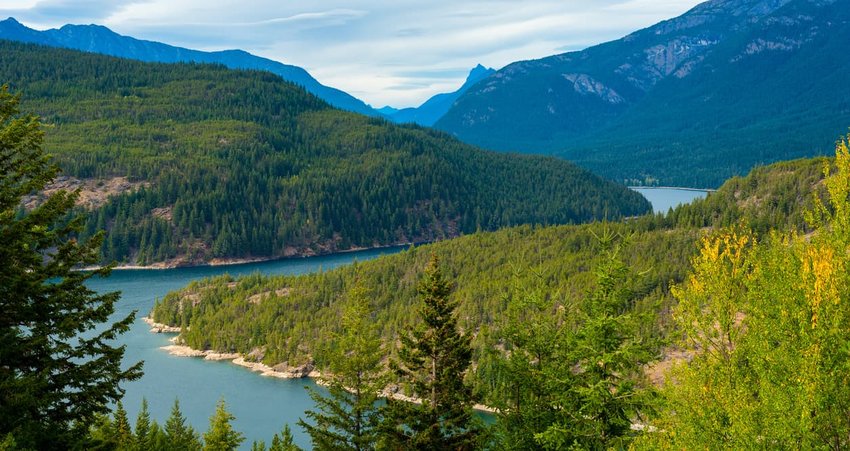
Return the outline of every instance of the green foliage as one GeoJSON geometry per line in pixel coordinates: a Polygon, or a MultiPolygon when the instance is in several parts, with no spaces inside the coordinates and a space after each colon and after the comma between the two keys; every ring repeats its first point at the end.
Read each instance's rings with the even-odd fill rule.
{"type": "Polygon", "coordinates": [[[210,419],[210,425],[209,429],[204,435],[204,451],[234,451],[244,440],[244,436],[240,433],[234,430],[231,424],[235,417],[226,410],[225,402],[222,398],[217,405],[216,411],[210,419]]]}
{"type": "Polygon", "coordinates": [[[313,424],[302,420],[298,423],[311,437],[314,450],[365,450],[374,449],[377,442],[377,428],[381,421],[381,411],[376,402],[387,381],[383,370],[381,340],[378,329],[372,321],[373,307],[368,293],[361,284],[357,283],[349,293],[343,313],[342,325],[343,333],[330,342],[328,353],[330,374],[322,379],[327,383],[330,394],[327,398],[309,387],[310,396],[318,407],[317,411],[308,410],[306,414],[313,424]]]}
{"type": "Polygon", "coordinates": [[[294,444],[294,440],[289,425],[287,424],[279,435],[275,433],[269,451],[302,451],[298,446],[294,444]]]}
{"type": "Polygon", "coordinates": [[[114,415],[113,427],[114,429],[114,442],[117,450],[128,451],[135,449],[135,442],[133,434],[126,411],[123,406],[123,405],[119,400],[114,415]]]}
{"type": "Polygon", "coordinates": [[[703,240],[699,255],[694,258],[694,273],[675,293],[680,302],[675,315],[685,348],[694,356],[689,364],[677,367],[671,376],[674,381],[665,387],[666,408],[654,424],[659,432],[645,436],[641,446],[668,449],[695,448],[846,449],[850,430],[847,421],[850,402],[848,356],[850,305],[850,288],[848,246],[850,242],[850,203],[850,154],[847,140],[841,141],[836,152],[836,173],[825,164],[828,204],[817,200],[810,216],[816,230],[806,235],[776,232],[758,242],[748,231],[721,230],[703,240]]]}
{"type": "Polygon", "coordinates": [[[482,432],[481,427],[472,417],[472,408],[475,398],[471,387],[464,380],[464,376],[470,365],[472,356],[471,337],[460,332],[455,314],[457,303],[449,298],[452,287],[450,282],[444,278],[437,256],[432,254],[418,288],[422,304],[418,312],[424,323],[409,334],[402,334],[398,358],[390,364],[403,383],[411,384],[413,396],[417,397],[421,402],[398,401],[391,397],[387,399],[386,420],[382,437],[387,447],[405,449],[455,450],[475,449],[480,446],[482,432]]]}
{"type": "Polygon", "coordinates": [[[153,449],[155,437],[151,423],[147,400],[143,398],[140,410],[137,416],[135,427],[135,440],[136,448],[140,451],[153,449]]]}
{"type": "Polygon", "coordinates": [[[141,377],[141,362],[122,370],[121,365],[124,349],[111,344],[116,337],[128,329],[134,314],[109,324],[119,293],[97,294],[84,285],[91,277],[108,275],[108,269],[85,273],[73,270],[79,265],[97,261],[100,236],[82,242],[71,238],[82,226],[83,217],[68,214],[77,195],[63,191],[56,192],[28,211],[20,208],[24,197],[41,190],[54,179],[57,171],[42,150],[42,133],[39,120],[32,115],[18,117],[18,101],[4,85],[0,90],[0,243],[0,311],[0,363],[0,434],[13,434],[18,446],[24,448],[71,447],[80,442],[97,415],[107,412],[107,403],[119,400],[123,392],[118,384],[141,377]]]}
{"type": "Polygon", "coordinates": [[[179,402],[176,398],[171,413],[165,424],[164,431],[165,441],[169,450],[193,450],[200,451],[202,447],[200,437],[196,431],[190,426],[186,424],[186,420],[179,407],[179,402]]]}
{"type": "Polygon", "coordinates": [[[595,285],[581,300],[565,300],[556,294],[548,297],[538,288],[525,293],[522,289],[511,299],[504,324],[493,341],[499,344],[480,360],[479,373],[481,378],[491,381],[488,390],[499,412],[495,435],[497,449],[528,449],[541,447],[547,449],[595,449],[624,448],[634,433],[629,426],[650,407],[651,389],[643,378],[643,365],[655,359],[658,345],[643,329],[651,330],[656,319],[653,309],[637,308],[639,282],[620,259],[623,238],[606,232],[598,238],[604,259],[595,268],[595,285]]]}
{"type": "Polygon", "coordinates": [[[649,211],[649,204],[638,195],[558,159],[483,152],[438,132],[413,126],[396,126],[380,120],[334,110],[303,90],[269,73],[229,70],[221,66],[144,63],[91,54],[0,41],[0,80],[10,80],[15,88],[26,93],[25,104],[50,123],[46,143],[67,175],[98,182],[121,176],[139,184],[136,189],[120,193],[89,214],[82,236],[87,237],[105,229],[107,233],[102,246],[103,260],[145,264],[164,261],[203,262],[215,258],[267,258],[318,253],[396,243],[428,242],[472,232],[526,223],[559,224],[635,215],[649,211]]]}

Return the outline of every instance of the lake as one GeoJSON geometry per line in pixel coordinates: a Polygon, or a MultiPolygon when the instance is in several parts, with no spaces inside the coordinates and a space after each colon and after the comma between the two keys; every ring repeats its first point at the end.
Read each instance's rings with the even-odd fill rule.
{"type": "Polygon", "coordinates": [[[266,377],[227,362],[206,361],[199,358],[174,357],[161,349],[174,334],[154,334],[140,318],[150,312],[156,300],[170,291],[182,288],[194,280],[227,273],[235,276],[258,272],[264,274],[300,274],[330,269],[356,261],[363,261],[404,250],[404,246],[324,256],[225,266],[185,268],[161,270],[115,270],[109,278],[91,280],[88,285],[98,292],[122,291],[122,296],[116,305],[116,318],[137,310],[137,319],[129,331],[118,340],[126,346],[125,363],[144,360],[144,375],[140,380],[123,384],[126,392],[123,402],[133,425],[143,397],[147,399],[152,418],[163,424],[168,417],[175,398],[179,398],[182,411],[191,425],[199,432],[206,431],[218,400],[224,398],[230,412],[236,416],[235,428],[247,438],[242,447],[249,450],[252,440],[264,440],[268,446],[274,433],[281,430],[288,423],[299,446],[310,449],[309,437],[295,424],[306,409],[312,408],[313,404],[304,387],[309,386],[323,390],[308,379],[289,380],[266,377]]]}
{"type": "MultiPolygon", "coordinates": [[[[404,246],[324,256],[225,266],[184,268],[160,270],[115,270],[109,278],[90,281],[89,286],[98,292],[121,291],[122,295],[116,306],[116,319],[137,310],[137,319],[129,331],[120,338],[119,343],[126,345],[125,362],[145,361],[144,375],[140,380],[124,384],[126,392],[123,402],[133,423],[144,397],[148,401],[151,417],[163,425],[169,414],[175,398],[179,398],[182,410],[189,423],[199,432],[205,431],[218,399],[224,398],[230,412],[237,416],[233,426],[247,437],[242,447],[247,450],[253,440],[270,441],[274,433],[280,431],[284,424],[290,424],[297,445],[310,449],[310,440],[295,423],[313,404],[304,387],[308,386],[322,390],[310,379],[289,380],[265,377],[229,362],[206,361],[199,358],[174,357],[161,349],[174,334],[152,334],[148,325],[139,319],[149,313],[157,299],[169,292],[184,287],[194,280],[223,274],[242,275],[258,272],[264,274],[300,274],[330,269],[356,261],[362,261],[402,251],[404,246]]],[[[652,204],[655,211],[665,212],[670,208],[705,196],[707,191],[670,188],[648,188],[638,187],[633,189],[646,197],[652,204]]]]}
{"type": "Polygon", "coordinates": [[[652,205],[654,213],[667,213],[670,208],[674,208],[679,205],[689,203],[696,199],[703,198],[711,190],[707,190],[684,188],[662,187],[629,187],[633,190],[643,195],[652,205]]]}

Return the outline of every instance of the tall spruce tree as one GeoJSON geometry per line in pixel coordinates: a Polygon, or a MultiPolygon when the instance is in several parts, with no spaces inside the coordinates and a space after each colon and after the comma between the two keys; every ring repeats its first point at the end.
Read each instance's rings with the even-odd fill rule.
{"type": "Polygon", "coordinates": [[[112,340],[129,329],[134,313],[105,327],[120,293],[97,294],[84,285],[91,277],[108,275],[109,268],[88,272],[75,271],[78,266],[98,261],[101,235],[83,243],[72,238],[83,227],[82,215],[69,215],[78,194],[60,190],[23,209],[24,198],[43,191],[59,172],[42,149],[43,134],[38,118],[31,115],[19,116],[18,99],[4,85],[0,90],[0,436],[12,434],[19,447],[42,449],[70,448],[84,440],[97,415],[108,412],[108,403],[118,401],[123,393],[120,383],[141,377],[141,362],[122,370],[123,346],[114,346],[112,340]]]}
{"type": "Polygon", "coordinates": [[[204,435],[204,451],[231,451],[237,449],[241,443],[245,440],[243,434],[233,429],[231,422],[235,419],[234,415],[227,411],[225,403],[222,398],[217,405],[216,411],[210,419],[210,425],[209,429],[204,435]]]}
{"type": "Polygon", "coordinates": [[[299,424],[311,437],[314,450],[347,450],[358,451],[374,449],[377,441],[378,427],[381,421],[381,409],[376,405],[380,391],[385,387],[386,379],[382,367],[381,336],[372,319],[373,308],[367,291],[358,280],[348,294],[347,304],[344,308],[342,325],[343,331],[337,338],[328,356],[331,373],[327,377],[329,396],[325,397],[315,390],[308,388],[311,397],[318,407],[318,411],[307,411],[306,414],[313,424],[300,419],[299,424]]]}
{"type": "Polygon", "coordinates": [[[417,403],[388,399],[384,433],[385,445],[391,448],[441,450],[462,450],[478,448],[482,434],[482,428],[474,418],[472,409],[474,398],[472,390],[464,380],[464,375],[471,363],[472,352],[470,344],[471,338],[460,333],[454,313],[458,303],[448,298],[453,288],[449,282],[443,277],[437,256],[433,254],[418,288],[419,295],[423,302],[420,311],[423,323],[409,335],[402,335],[398,359],[391,364],[400,379],[412,385],[413,395],[421,399],[421,403],[417,403]]]}
{"type": "Polygon", "coordinates": [[[152,428],[147,399],[143,398],[140,410],[138,413],[135,426],[135,439],[136,449],[140,451],[149,450],[153,448],[152,438],[152,428]]]}
{"type": "Polygon", "coordinates": [[[192,450],[199,451],[202,447],[198,433],[190,426],[186,424],[186,420],[181,411],[179,406],[179,402],[176,398],[170,416],[165,423],[164,430],[165,442],[168,450],[192,450]]]}
{"type": "Polygon", "coordinates": [[[268,451],[301,451],[301,448],[295,445],[293,436],[289,426],[287,423],[280,434],[275,434],[268,451]]]}

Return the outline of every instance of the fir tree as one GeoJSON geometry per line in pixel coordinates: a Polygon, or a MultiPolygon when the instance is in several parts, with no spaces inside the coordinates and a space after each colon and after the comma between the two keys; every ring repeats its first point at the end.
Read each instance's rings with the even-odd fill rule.
{"type": "Polygon", "coordinates": [[[140,451],[152,449],[152,441],[151,443],[152,436],[151,429],[152,429],[147,400],[143,398],[141,407],[137,417],[135,426],[136,448],[140,451]]]}
{"type": "Polygon", "coordinates": [[[171,413],[165,424],[164,433],[167,445],[167,449],[174,450],[200,450],[202,447],[198,435],[191,426],[188,426],[179,406],[179,402],[176,398],[171,413]]]}
{"type": "Polygon", "coordinates": [[[269,451],[301,451],[301,448],[295,445],[293,436],[288,423],[284,428],[280,435],[276,434],[274,436],[269,451]]]}
{"type": "Polygon", "coordinates": [[[113,421],[114,425],[114,442],[117,450],[132,450],[134,447],[134,439],[133,432],[130,425],[126,410],[125,410],[121,401],[118,401],[113,421]]]}
{"type": "Polygon", "coordinates": [[[421,404],[388,399],[387,418],[384,437],[387,445],[392,448],[443,450],[473,449],[478,447],[482,432],[481,426],[473,419],[472,410],[474,399],[471,387],[464,382],[464,375],[471,362],[472,354],[469,337],[460,334],[454,314],[457,303],[449,298],[452,288],[441,272],[437,256],[433,254],[418,289],[423,304],[420,310],[423,324],[409,335],[402,335],[397,361],[392,364],[400,379],[411,384],[414,396],[421,398],[421,404]]]}
{"type": "Polygon", "coordinates": [[[0,244],[0,403],[0,435],[13,434],[18,446],[26,448],[70,448],[84,439],[98,414],[108,413],[108,403],[118,401],[124,392],[118,384],[141,377],[141,362],[121,369],[124,347],[111,344],[118,335],[127,331],[134,317],[134,313],[104,327],[96,327],[108,321],[120,293],[97,294],[84,285],[89,278],[108,275],[109,268],[88,272],[74,271],[78,266],[98,261],[101,235],[83,242],[70,238],[84,226],[83,217],[68,214],[74,206],[78,194],[62,191],[56,192],[29,209],[20,209],[25,196],[42,191],[54,178],[58,171],[41,148],[43,136],[38,118],[30,115],[18,118],[18,100],[4,85],[0,90],[0,244]]]}
{"type": "Polygon", "coordinates": [[[204,435],[204,451],[228,451],[235,450],[244,440],[244,436],[240,433],[234,430],[231,423],[235,418],[231,413],[226,410],[225,402],[222,398],[217,405],[216,411],[210,419],[210,425],[209,429],[204,435]]]}
{"type": "Polygon", "coordinates": [[[351,450],[358,451],[374,449],[377,438],[377,430],[381,420],[380,410],[375,403],[386,382],[381,366],[381,336],[372,319],[372,307],[370,297],[360,282],[356,281],[354,286],[348,294],[348,302],[343,313],[342,332],[329,356],[331,373],[327,379],[330,396],[325,397],[309,387],[310,396],[318,407],[319,411],[307,411],[307,416],[314,424],[301,420],[297,423],[310,435],[315,450],[351,450]]]}

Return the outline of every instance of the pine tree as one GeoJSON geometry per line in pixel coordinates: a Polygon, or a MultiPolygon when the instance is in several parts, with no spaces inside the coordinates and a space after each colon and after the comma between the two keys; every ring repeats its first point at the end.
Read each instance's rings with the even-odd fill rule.
{"type": "Polygon", "coordinates": [[[130,425],[126,410],[125,410],[121,401],[118,401],[113,421],[114,425],[114,441],[117,450],[132,450],[134,447],[134,439],[133,432],[130,425]]]}
{"type": "Polygon", "coordinates": [[[186,425],[186,421],[179,407],[179,402],[176,398],[170,415],[166,422],[164,430],[168,449],[179,450],[200,450],[202,447],[198,435],[191,426],[186,425]]]}
{"type": "Polygon", "coordinates": [[[231,413],[226,410],[225,402],[222,398],[217,405],[216,411],[210,419],[210,425],[209,429],[204,435],[204,451],[228,451],[235,450],[244,440],[244,436],[240,433],[234,430],[231,423],[235,418],[231,413]]]}
{"type": "Polygon", "coordinates": [[[70,448],[85,438],[97,415],[108,413],[109,403],[119,400],[123,393],[120,383],[141,377],[141,362],[122,370],[123,346],[112,346],[112,340],[129,329],[134,313],[106,326],[120,293],[97,294],[84,285],[91,277],[108,275],[109,268],[88,272],[74,271],[76,267],[97,262],[102,235],[82,243],[71,237],[84,226],[83,216],[69,215],[78,194],[58,191],[30,209],[20,210],[24,197],[42,191],[54,178],[58,171],[41,148],[43,136],[38,118],[30,115],[17,118],[19,99],[4,86],[0,90],[0,244],[0,403],[0,435],[13,434],[18,446],[26,448],[70,448]]]}
{"type": "Polygon", "coordinates": [[[301,448],[295,445],[293,436],[288,423],[284,428],[280,435],[276,434],[274,436],[269,451],[301,451],[301,448]]]}
{"type": "Polygon", "coordinates": [[[421,399],[421,404],[388,399],[387,414],[383,437],[390,448],[445,450],[473,449],[478,447],[483,428],[473,419],[472,408],[474,401],[472,390],[464,381],[464,374],[470,366],[472,354],[469,337],[460,334],[454,312],[458,304],[448,298],[453,287],[442,275],[437,257],[433,254],[418,289],[423,304],[419,312],[424,323],[409,335],[402,335],[398,358],[393,367],[402,381],[410,383],[413,389],[413,395],[421,399]]]}
{"type": "Polygon", "coordinates": [[[325,397],[315,390],[308,388],[311,397],[318,407],[319,411],[307,411],[306,415],[314,424],[300,420],[299,424],[311,437],[314,449],[321,450],[351,450],[358,451],[374,449],[377,438],[377,430],[381,420],[380,409],[376,405],[379,393],[387,382],[381,367],[381,336],[371,319],[373,309],[367,291],[357,280],[348,295],[348,302],[344,311],[342,325],[343,333],[335,340],[336,344],[329,354],[331,374],[327,377],[329,396],[325,397]]]}
{"type": "Polygon", "coordinates": [[[136,447],[139,451],[149,450],[152,449],[152,444],[151,423],[147,400],[143,397],[141,408],[137,416],[135,427],[136,447]]]}
{"type": "Polygon", "coordinates": [[[632,310],[635,297],[630,268],[623,263],[619,255],[624,238],[607,231],[599,239],[604,261],[596,268],[596,286],[577,307],[574,324],[566,323],[555,345],[555,365],[551,365],[544,374],[550,394],[548,409],[556,411],[556,420],[534,438],[545,449],[562,449],[573,446],[583,449],[625,449],[638,432],[631,429],[632,422],[641,418],[652,406],[651,400],[653,391],[643,377],[643,367],[652,360],[659,345],[657,341],[641,335],[640,331],[651,323],[653,315],[632,310]]]}
{"type": "Polygon", "coordinates": [[[167,434],[160,425],[156,421],[152,421],[148,440],[149,446],[146,450],[157,451],[169,450],[171,449],[169,440],[167,434]]]}

